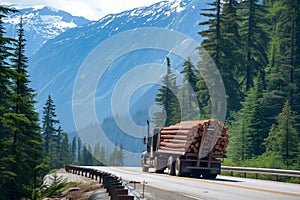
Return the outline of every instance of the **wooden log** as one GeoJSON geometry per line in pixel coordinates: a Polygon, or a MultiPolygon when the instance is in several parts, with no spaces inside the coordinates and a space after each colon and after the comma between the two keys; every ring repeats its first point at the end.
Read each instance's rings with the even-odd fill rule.
{"type": "Polygon", "coordinates": [[[188,136],[184,135],[160,135],[160,138],[163,139],[176,139],[183,140],[187,140],[190,138],[188,136]]]}
{"type": "Polygon", "coordinates": [[[176,143],[182,143],[184,142],[188,143],[192,143],[192,140],[190,139],[185,140],[175,139],[163,139],[163,142],[176,143]]]}
{"type": "Polygon", "coordinates": [[[178,152],[185,152],[186,148],[175,148],[177,149],[173,148],[172,148],[160,146],[159,149],[164,150],[178,152]]]}
{"type": "Polygon", "coordinates": [[[181,127],[178,125],[171,125],[173,126],[165,127],[161,130],[191,130],[194,128],[192,127],[181,127]]]}
{"type": "Polygon", "coordinates": [[[174,148],[184,148],[188,147],[188,144],[186,142],[182,143],[176,143],[164,142],[160,142],[160,146],[174,148]]]}
{"type": "Polygon", "coordinates": [[[166,130],[162,129],[160,133],[162,135],[175,135],[173,134],[178,135],[191,135],[193,134],[193,130],[166,130]]]}

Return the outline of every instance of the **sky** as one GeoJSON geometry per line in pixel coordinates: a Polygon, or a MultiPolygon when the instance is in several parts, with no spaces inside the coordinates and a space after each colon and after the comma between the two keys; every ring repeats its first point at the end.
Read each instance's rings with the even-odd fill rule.
{"type": "Polygon", "coordinates": [[[27,1],[21,0],[1,0],[1,4],[8,5],[12,4],[16,4],[21,7],[25,6],[30,6],[45,5],[53,7],[57,9],[66,11],[76,16],[82,16],[90,20],[98,20],[108,14],[118,13],[120,12],[138,7],[147,6],[164,0],[25,0],[27,1]]]}

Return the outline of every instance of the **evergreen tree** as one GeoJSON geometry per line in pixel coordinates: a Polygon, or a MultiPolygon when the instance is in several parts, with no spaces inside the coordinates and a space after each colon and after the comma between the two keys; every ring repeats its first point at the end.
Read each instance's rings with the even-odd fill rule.
{"type": "Polygon", "coordinates": [[[112,166],[117,166],[117,162],[118,150],[117,144],[115,144],[113,152],[110,154],[109,159],[109,165],[112,166]]]}
{"type": "Polygon", "coordinates": [[[205,72],[200,70],[202,68],[207,69],[211,69],[210,66],[215,64],[220,71],[221,64],[220,60],[221,50],[221,29],[220,25],[221,21],[221,0],[216,0],[211,3],[207,4],[211,7],[206,9],[201,10],[205,12],[199,13],[203,16],[208,18],[208,21],[200,22],[199,25],[204,26],[208,26],[208,29],[204,30],[198,33],[204,38],[199,49],[203,48],[207,53],[203,53],[200,49],[201,60],[197,66],[200,72],[198,79],[197,85],[198,89],[198,93],[200,112],[200,118],[211,118],[210,114],[211,114],[212,105],[210,100],[211,100],[213,94],[209,93],[207,85],[213,85],[213,83],[221,80],[214,80],[213,76],[214,72],[206,70],[205,72]]]}
{"type": "Polygon", "coordinates": [[[3,127],[10,133],[11,139],[10,153],[14,165],[11,165],[11,173],[13,176],[9,179],[8,184],[3,187],[5,191],[8,195],[7,198],[12,199],[20,199],[23,197],[30,197],[32,192],[37,186],[38,178],[36,170],[43,161],[43,155],[41,149],[42,137],[40,134],[40,128],[38,124],[38,114],[34,108],[34,90],[27,85],[30,83],[27,70],[27,66],[28,58],[24,55],[25,47],[24,31],[21,17],[18,33],[18,37],[14,43],[14,51],[11,58],[12,76],[12,83],[11,88],[13,104],[10,108],[10,112],[6,114],[8,120],[7,127],[3,127]]]}
{"type": "Polygon", "coordinates": [[[241,87],[239,83],[239,80],[243,73],[243,66],[244,62],[242,58],[241,51],[241,37],[239,33],[239,24],[240,20],[237,14],[239,3],[235,0],[226,0],[222,10],[220,27],[221,31],[221,50],[220,61],[222,67],[218,66],[220,70],[224,83],[227,95],[227,106],[229,111],[238,111],[241,105],[240,103],[243,98],[243,94],[241,91],[241,87]]]}
{"type": "Polygon", "coordinates": [[[292,111],[288,101],[286,101],[282,110],[282,111],[278,116],[277,121],[278,125],[276,126],[273,124],[268,137],[265,142],[267,152],[271,152],[281,156],[280,157],[287,167],[298,164],[299,154],[299,138],[296,130],[294,126],[295,123],[294,114],[292,111]]]}
{"type": "Polygon", "coordinates": [[[197,86],[198,78],[199,74],[195,67],[191,62],[190,58],[183,63],[184,69],[180,72],[185,75],[184,76],[184,80],[183,86],[180,91],[180,102],[182,113],[182,120],[193,120],[198,119],[199,115],[199,104],[197,98],[198,89],[197,86]]]}
{"type": "Polygon", "coordinates": [[[74,164],[76,163],[77,159],[76,158],[77,144],[76,140],[76,136],[74,136],[72,141],[71,148],[71,163],[74,164]]]}
{"type": "Polygon", "coordinates": [[[233,160],[240,161],[244,162],[246,160],[262,154],[265,152],[265,148],[262,143],[267,136],[268,131],[266,122],[264,116],[262,105],[262,91],[261,89],[263,84],[261,78],[257,76],[257,80],[254,87],[250,89],[246,97],[244,102],[242,102],[242,108],[237,114],[235,122],[233,124],[230,132],[231,140],[229,147],[229,153],[233,160]]]}
{"type": "Polygon", "coordinates": [[[240,8],[241,18],[242,19],[240,29],[240,33],[243,44],[242,54],[245,60],[245,90],[249,91],[253,84],[254,77],[256,77],[258,72],[264,75],[264,68],[268,65],[268,61],[267,46],[268,48],[269,37],[263,27],[268,25],[266,15],[268,12],[266,8],[258,3],[258,0],[246,0],[241,2],[239,8],[240,8]]]}
{"type": "Polygon", "coordinates": [[[81,138],[78,138],[77,147],[77,161],[78,165],[81,165],[83,161],[82,158],[83,156],[82,143],[80,139],[81,138]]]}
{"type": "Polygon", "coordinates": [[[101,153],[101,148],[99,143],[98,141],[94,147],[94,154],[93,152],[94,158],[94,163],[92,164],[97,165],[101,165],[101,159],[100,161],[101,153]]]}
{"type": "Polygon", "coordinates": [[[9,113],[12,105],[12,100],[10,88],[11,84],[12,75],[12,71],[8,63],[11,54],[9,50],[10,50],[9,46],[12,42],[12,39],[4,36],[5,32],[3,19],[7,17],[7,14],[13,10],[0,6],[0,147],[1,145],[0,152],[0,161],[1,165],[0,176],[0,193],[5,194],[3,190],[5,190],[4,186],[15,174],[11,171],[10,167],[13,163],[13,159],[10,152],[11,138],[11,132],[12,126],[9,125],[10,121],[8,118],[7,113],[9,113]]]}
{"type": "MultiPolygon", "coordinates": [[[[170,61],[170,60],[167,56],[167,73],[164,77],[162,83],[163,81],[163,86],[159,90],[159,92],[156,96],[155,101],[160,105],[161,105],[165,112],[166,120],[164,126],[168,126],[175,123],[179,122],[181,117],[180,106],[177,98],[176,95],[178,92],[178,88],[176,84],[176,79],[175,75],[172,71],[170,61]]],[[[161,119],[156,119],[156,123],[160,120],[161,119]]],[[[161,117],[161,113],[160,115],[155,115],[161,117]]],[[[162,124],[156,124],[158,125],[164,125],[162,124]]]]}
{"type": "Polygon", "coordinates": [[[299,1],[278,0],[274,3],[270,10],[273,25],[271,30],[272,32],[272,37],[269,56],[269,64],[267,77],[268,83],[268,92],[266,93],[267,107],[266,107],[269,114],[270,123],[274,123],[276,117],[281,111],[281,107],[287,99],[289,101],[292,108],[298,114],[294,117],[296,121],[295,126],[298,131],[300,130],[300,119],[299,115],[300,109],[300,103],[296,99],[300,99],[300,85],[299,81],[300,75],[300,66],[299,62],[300,54],[300,41],[299,37],[300,27],[300,23],[298,19],[300,19],[300,12],[298,8],[299,6],[299,1]]]}
{"type": "Polygon", "coordinates": [[[100,150],[100,154],[99,158],[100,162],[100,165],[107,165],[108,164],[106,156],[106,152],[104,146],[102,146],[100,150]]]}
{"type": "Polygon", "coordinates": [[[123,145],[121,144],[119,148],[119,150],[117,154],[117,162],[118,166],[123,166],[124,165],[125,155],[124,154],[123,145]]]}
{"type": "MultiPolygon", "coordinates": [[[[199,69],[203,68],[208,70],[206,72],[199,75],[205,78],[206,84],[203,78],[199,78],[198,85],[199,89],[199,99],[201,111],[203,112],[205,117],[209,117],[211,103],[208,98],[209,94],[205,84],[214,85],[224,84],[220,82],[223,81],[227,91],[228,109],[237,111],[240,107],[241,94],[239,84],[237,80],[239,77],[241,64],[239,50],[240,46],[240,38],[238,30],[238,18],[236,12],[236,8],[237,2],[232,0],[230,1],[226,1],[223,10],[223,14],[221,11],[222,2],[218,0],[208,4],[212,7],[207,9],[201,9],[206,12],[200,14],[208,18],[208,20],[198,24],[207,26],[209,28],[198,33],[204,38],[200,46],[205,49],[208,54],[210,55],[211,59],[200,51],[200,53],[203,58],[198,67],[199,69]],[[209,71],[210,67],[209,66],[213,64],[211,60],[212,59],[219,70],[223,80],[216,80],[215,72],[209,71]]],[[[218,94],[210,94],[211,98],[218,94]]],[[[214,93],[214,90],[210,91],[214,93]]]]}
{"type": "Polygon", "coordinates": [[[55,142],[55,138],[57,134],[57,130],[56,126],[59,122],[56,118],[55,107],[54,103],[50,95],[49,95],[44,107],[43,108],[43,115],[44,115],[42,120],[43,126],[42,132],[44,137],[45,154],[50,157],[53,155],[56,155],[55,148],[53,147],[56,147],[55,142]]]}
{"type": "Polygon", "coordinates": [[[71,152],[71,148],[69,142],[68,134],[64,132],[62,132],[62,140],[60,148],[60,160],[61,166],[59,167],[63,167],[65,165],[71,164],[72,155],[71,152]]]}
{"type": "Polygon", "coordinates": [[[90,145],[85,145],[83,146],[82,159],[83,165],[87,165],[89,166],[93,165],[93,155],[91,154],[92,150],[90,145]]]}

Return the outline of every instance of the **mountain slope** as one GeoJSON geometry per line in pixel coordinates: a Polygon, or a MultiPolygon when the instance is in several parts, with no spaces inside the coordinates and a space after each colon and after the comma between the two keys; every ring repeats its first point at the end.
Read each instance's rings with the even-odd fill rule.
{"type": "MultiPolygon", "coordinates": [[[[63,128],[68,132],[76,130],[72,113],[72,97],[75,78],[82,63],[93,49],[110,38],[126,31],[141,28],[157,27],[180,32],[194,39],[200,43],[201,39],[197,32],[203,28],[198,25],[199,22],[205,20],[199,15],[200,9],[207,7],[206,1],[186,0],[173,0],[160,2],[148,7],[138,8],[117,14],[111,14],[95,22],[70,29],[49,40],[34,54],[29,59],[29,67],[32,83],[32,87],[37,90],[38,94],[37,99],[37,107],[40,113],[48,95],[51,94],[57,107],[57,113],[63,128]]],[[[96,114],[100,124],[112,144],[122,144],[125,152],[136,152],[135,161],[131,160],[131,164],[137,164],[144,146],[141,142],[141,136],[145,134],[146,129],[141,132],[131,129],[131,135],[121,130],[115,120],[117,118],[129,123],[130,119],[119,116],[112,117],[112,94],[121,78],[137,66],[141,66],[151,62],[160,65],[166,65],[165,60],[166,56],[170,56],[168,52],[155,49],[141,49],[143,50],[131,52],[116,59],[105,71],[103,75],[99,80],[95,98],[96,103],[95,108],[96,114]]],[[[156,109],[153,108],[155,96],[159,85],[148,86],[146,85],[137,89],[133,94],[129,102],[124,102],[121,97],[117,103],[118,104],[125,107],[129,104],[129,111],[135,123],[141,126],[145,127],[145,119],[151,119],[151,113],[156,109]]],[[[91,120],[89,125],[86,129],[83,143],[92,144],[100,140],[105,143],[108,152],[113,145],[104,142],[99,135],[98,126],[95,122],[91,120]]],[[[183,59],[178,61],[177,57],[171,55],[171,63],[173,68],[182,65],[183,59]]],[[[118,46],[123,44],[113,43],[112,48],[117,49],[118,46]]],[[[151,74],[156,72],[146,70],[145,73],[151,74]]],[[[105,67],[100,64],[99,70],[105,67]]],[[[138,75],[131,78],[138,79],[138,75]]],[[[104,49],[100,51],[106,51],[110,49],[104,49]]],[[[131,158],[129,154],[126,158],[131,158]]],[[[158,76],[163,76],[163,73],[158,76]]]]}
{"type": "Polygon", "coordinates": [[[69,13],[46,6],[39,6],[24,8],[20,8],[14,5],[11,5],[10,8],[17,9],[19,12],[10,15],[4,19],[5,26],[7,31],[7,35],[11,37],[16,37],[16,29],[20,21],[21,14],[23,18],[23,22],[25,33],[25,39],[27,40],[26,47],[26,55],[29,56],[38,50],[41,46],[44,43],[48,40],[53,38],[69,29],[89,23],[90,21],[82,17],[73,16],[69,13]]]}
{"type": "MultiPolygon", "coordinates": [[[[197,33],[200,29],[198,23],[203,20],[199,14],[201,8],[204,8],[206,5],[204,1],[181,0],[175,1],[167,1],[158,3],[148,7],[134,9],[117,14],[107,16],[96,22],[69,30],[48,41],[40,50],[30,57],[30,66],[33,86],[39,93],[38,99],[39,103],[38,106],[40,109],[48,94],[52,94],[56,101],[58,113],[64,126],[68,130],[74,130],[74,125],[72,120],[71,103],[72,92],[74,80],[79,67],[91,50],[99,44],[110,37],[127,30],[131,30],[136,28],[149,27],[160,27],[178,31],[190,36],[200,42],[200,38],[197,33]]],[[[129,69],[131,64],[128,60],[127,63],[121,63],[129,69]]],[[[159,57],[162,63],[164,62],[164,57],[160,56],[155,56],[155,60],[159,57]]],[[[153,60],[151,57],[147,57],[144,63],[153,60]]],[[[120,77],[120,74],[114,74],[115,78],[120,77]]],[[[112,82],[106,84],[111,86],[112,82]]]]}

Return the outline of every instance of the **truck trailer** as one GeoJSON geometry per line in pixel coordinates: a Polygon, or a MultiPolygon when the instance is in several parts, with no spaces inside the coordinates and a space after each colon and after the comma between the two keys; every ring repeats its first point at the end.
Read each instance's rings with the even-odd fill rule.
{"type": "Polygon", "coordinates": [[[213,119],[209,120],[184,121],[167,127],[155,127],[150,134],[149,121],[148,124],[148,132],[147,137],[144,138],[144,144],[147,144],[147,151],[142,153],[141,160],[142,168],[143,172],[148,172],[150,168],[154,168],[155,173],[162,173],[167,169],[169,175],[186,176],[192,176],[215,179],[221,172],[221,163],[226,156],[226,149],[229,139],[227,132],[227,127],[221,121],[213,119]]]}

